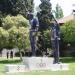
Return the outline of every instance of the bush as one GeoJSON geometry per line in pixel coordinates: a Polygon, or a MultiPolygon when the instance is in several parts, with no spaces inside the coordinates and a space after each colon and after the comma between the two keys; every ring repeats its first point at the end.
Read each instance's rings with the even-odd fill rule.
{"type": "Polygon", "coordinates": [[[64,24],[61,28],[61,32],[63,35],[63,40],[65,43],[74,42],[75,42],[75,20],[72,20],[64,24]]]}
{"type": "Polygon", "coordinates": [[[68,55],[68,56],[74,56],[72,52],[75,52],[74,50],[75,50],[75,20],[71,20],[71,21],[65,23],[63,26],[61,26],[61,49],[60,49],[61,50],[61,54],[66,55],[66,56],[68,55]],[[67,51],[67,53],[69,53],[69,54],[63,54],[63,53],[66,53],[66,51],[67,51]],[[65,50],[67,50],[65,51],[65,50]]]}

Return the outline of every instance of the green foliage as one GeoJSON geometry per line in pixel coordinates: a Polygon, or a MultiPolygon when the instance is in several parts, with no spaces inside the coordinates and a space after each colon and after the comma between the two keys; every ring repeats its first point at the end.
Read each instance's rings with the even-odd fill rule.
{"type": "Polygon", "coordinates": [[[9,42],[7,47],[10,48],[15,48],[16,46],[18,33],[18,29],[14,26],[8,30],[9,34],[9,38],[8,42],[9,42]]]}
{"type": "Polygon", "coordinates": [[[30,44],[29,37],[29,29],[24,27],[19,27],[18,32],[19,37],[18,37],[17,41],[17,45],[19,49],[24,49],[28,48],[30,44]]]}
{"type": "Polygon", "coordinates": [[[0,21],[0,26],[2,26],[2,29],[0,29],[1,30],[0,35],[0,47],[5,48],[3,47],[8,48],[12,48],[17,47],[20,49],[18,50],[28,48],[30,44],[29,41],[29,34],[28,36],[29,30],[28,32],[29,28],[28,29],[29,25],[29,21],[25,18],[23,18],[27,16],[27,11],[33,11],[34,3],[33,5],[33,0],[0,0],[0,18],[1,16],[0,21]]]}
{"type": "Polygon", "coordinates": [[[33,0],[0,0],[0,10],[2,13],[7,15],[8,14],[14,15],[21,14],[25,16],[26,16],[27,9],[28,10],[33,10],[33,5],[34,7],[33,0]]]}
{"type": "Polygon", "coordinates": [[[59,19],[63,17],[63,11],[61,7],[57,4],[56,5],[56,9],[55,7],[54,13],[56,18],[59,19]]]}
{"type": "Polygon", "coordinates": [[[51,12],[51,5],[50,0],[41,0],[41,4],[39,6],[40,10],[37,14],[37,15],[39,22],[39,31],[43,31],[47,29],[48,29],[52,19],[53,19],[53,16],[51,12]]]}
{"type": "Polygon", "coordinates": [[[42,11],[44,11],[44,13],[49,12],[51,12],[51,2],[50,4],[49,0],[41,0],[41,4],[39,6],[42,11]]]}
{"type": "Polygon", "coordinates": [[[45,38],[44,43],[45,41],[45,45],[47,48],[51,48],[51,37],[50,33],[51,35],[50,30],[46,30],[45,32],[44,30],[44,36],[45,38]]]}
{"type": "Polygon", "coordinates": [[[29,28],[29,21],[21,15],[13,16],[7,15],[9,16],[7,16],[1,20],[4,20],[2,22],[2,26],[4,26],[0,28],[0,40],[1,40],[0,44],[1,42],[0,46],[7,48],[13,48],[18,47],[20,49],[24,49],[28,48],[30,44],[29,39],[29,34],[28,36],[29,30],[28,26],[29,28]]]}
{"type": "Polygon", "coordinates": [[[63,41],[68,43],[71,42],[75,42],[75,19],[73,20],[72,20],[66,23],[62,26],[61,27],[61,32],[63,35],[63,41]]]}
{"type": "Polygon", "coordinates": [[[24,27],[20,27],[18,28],[14,26],[8,30],[9,34],[9,42],[8,46],[11,48],[19,47],[17,48],[21,49],[25,49],[29,47],[30,42],[29,41],[29,37],[28,32],[29,34],[29,29],[24,27]]]}
{"type": "Polygon", "coordinates": [[[43,35],[41,35],[40,31],[38,34],[37,46],[38,48],[41,52],[46,51],[48,50],[46,49],[50,50],[51,48],[51,41],[50,30],[46,29],[48,30],[43,31],[43,35]]]}
{"type": "Polygon", "coordinates": [[[4,30],[5,29],[9,29],[13,27],[14,26],[19,27],[23,27],[21,26],[26,27],[30,26],[29,25],[29,21],[21,15],[13,16],[8,15],[7,17],[3,18],[3,22],[2,22],[4,30]]]}
{"type": "MultiPolygon", "coordinates": [[[[37,15],[39,22],[39,31],[40,33],[38,37],[37,45],[39,50],[47,52],[47,47],[49,50],[50,46],[50,31],[47,29],[50,29],[50,25],[52,20],[54,19],[52,14],[51,11],[51,5],[50,0],[40,0],[41,2],[40,6],[39,4],[40,11],[38,11],[37,15]]],[[[42,51],[42,53],[43,53],[43,52],[42,51]]]]}
{"type": "Polygon", "coordinates": [[[9,38],[8,40],[9,36],[9,35],[8,31],[7,31],[1,27],[0,28],[0,48],[6,47],[8,43],[9,38]]]}

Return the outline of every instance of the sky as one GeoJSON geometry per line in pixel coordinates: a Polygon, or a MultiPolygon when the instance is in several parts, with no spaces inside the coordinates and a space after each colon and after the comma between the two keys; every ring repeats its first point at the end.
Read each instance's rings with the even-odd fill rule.
{"type": "MultiPolygon", "coordinates": [[[[72,13],[72,9],[74,9],[74,7],[72,6],[75,2],[75,0],[50,0],[50,1],[52,5],[52,9],[54,9],[57,3],[61,6],[62,10],[63,10],[64,16],[67,16],[71,14],[72,13]]],[[[41,3],[40,0],[34,0],[35,7],[39,5],[41,3]]]]}

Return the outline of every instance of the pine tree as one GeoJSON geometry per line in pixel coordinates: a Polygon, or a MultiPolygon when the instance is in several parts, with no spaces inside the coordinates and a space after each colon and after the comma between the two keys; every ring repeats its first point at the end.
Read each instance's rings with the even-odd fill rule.
{"type": "Polygon", "coordinates": [[[62,18],[64,15],[63,16],[63,11],[61,7],[57,4],[56,3],[56,8],[54,12],[55,13],[55,17],[58,19],[62,18]]]}

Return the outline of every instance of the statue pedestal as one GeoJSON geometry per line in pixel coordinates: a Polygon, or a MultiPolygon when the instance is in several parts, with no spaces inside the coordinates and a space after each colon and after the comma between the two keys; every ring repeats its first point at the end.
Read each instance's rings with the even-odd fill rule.
{"type": "Polygon", "coordinates": [[[39,70],[44,70],[57,71],[69,70],[69,64],[62,63],[58,64],[53,64],[54,59],[53,58],[45,57],[24,57],[23,60],[23,65],[24,65],[31,71],[33,70],[37,71],[35,70],[41,71],[39,70]]]}
{"type": "Polygon", "coordinates": [[[58,64],[53,64],[54,59],[53,58],[43,57],[24,57],[23,60],[23,64],[19,65],[21,64],[16,65],[18,64],[15,65],[13,64],[6,65],[5,68],[5,72],[9,73],[20,72],[24,72],[37,71],[61,71],[65,70],[65,71],[69,70],[69,64],[62,63],[58,64]]]}
{"type": "Polygon", "coordinates": [[[27,66],[27,68],[29,68],[31,70],[50,70],[50,68],[53,63],[54,59],[53,58],[43,57],[24,57],[23,60],[23,64],[27,66]]]}
{"type": "Polygon", "coordinates": [[[29,71],[28,68],[27,69],[25,65],[22,65],[18,64],[20,65],[15,64],[17,65],[13,64],[8,64],[10,65],[6,65],[5,68],[5,72],[9,73],[22,72],[28,72],[29,71]]]}
{"type": "Polygon", "coordinates": [[[23,60],[23,64],[30,70],[40,70],[38,71],[43,70],[57,71],[69,70],[69,64],[62,63],[58,64],[53,64],[54,59],[53,58],[45,57],[24,57],[23,60]]]}

